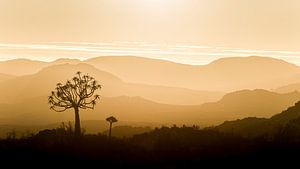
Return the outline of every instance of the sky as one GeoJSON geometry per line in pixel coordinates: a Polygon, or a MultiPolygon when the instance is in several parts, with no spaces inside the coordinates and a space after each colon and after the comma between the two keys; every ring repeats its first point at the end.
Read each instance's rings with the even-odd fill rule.
{"type": "Polygon", "coordinates": [[[49,61],[63,57],[83,59],[104,55],[135,55],[168,60],[190,64],[204,64],[221,57],[259,55],[275,57],[300,65],[300,51],[299,47],[300,41],[300,0],[294,0],[41,0],[0,0],[0,60],[19,58],[25,58],[49,61]]]}

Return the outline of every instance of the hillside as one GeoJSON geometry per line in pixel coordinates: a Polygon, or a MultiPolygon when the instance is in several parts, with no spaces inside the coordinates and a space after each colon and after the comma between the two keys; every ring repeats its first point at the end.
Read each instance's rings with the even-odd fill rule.
{"type": "Polygon", "coordinates": [[[259,88],[268,89],[290,84],[300,82],[300,70],[298,66],[281,60],[268,57],[260,57],[256,56],[246,57],[236,57],[222,58],[214,61],[206,65],[186,65],[163,60],[153,59],[131,56],[103,56],[81,61],[74,59],[61,59],[51,62],[44,62],[21,59],[0,62],[0,73],[15,75],[25,75],[34,74],[46,67],[49,66],[68,63],[75,64],[84,63],[92,65],[98,69],[112,74],[118,77],[123,81],[129,83],[135,83],[159,86],[164,86],[205,91],[226,91],[224,92],[246,89],[252,89],[259,88]]]}
{"type": "Polygon", "coordinates": [[[298,102],[293,106],[292,106],[278,114],[275,115],[270,118],[266,119],[267,118],[247,118],[239,120],[229,121],[225,122],[222,124],[216,127],[219,131],[228,133],[228,132],[237,134],[242,135],[248,137],[254,137],[263,135],[267,135],[269,137],[274,137],[279,132],[287,126],[294,123],[296,119],[299,123],[300,114],[300,102],[298,102]]]}
{"type": "Polygon", "coordinates": [[[296,92],[281,94],[260,89],[254,90],[243,90],[230,93],[225,95],[222,99],[217,102],[203,104],[201,107],[201,114],[212,117],[222,117],[232,119],[236,119],[243,118],[251,116],[252,117],[270,117],[284,109],[294,104],[300,100],[300,93],[296,92]]]}
{"type": "Polygon", "coordinates": [[[0,95],[0,103],[12,103],[21,101],[25,99],[43,96],[47,96],[55,87],[58,82],[64,83],[68,79],[72,78],[78,70],[79,71],[89,74],[96,78],[103,87],[100,94],[107,97],[124,96],[139,96],[157,102],[168,104],[191,105],[195,105],[210,101],[216,101],[224,94],[220,92],[214,92],[198,91],[180,88],[147,85],[141,84],[132,84],[123,82],[122,80],[108,72],[101,71],[88,64],[81,63],[79,64],[64,64],[54,65],[44,68],[36,74],[22,76],[0,83],[0,91],[3,95],[0,95]]]}
{"type": "MultiPolygon", "coordinates": [[[[162,104],[149,101],[139,97],[119,96],[121,97],[102,97],[94,110],[81,110],[81,120],[102,120],[109,116],[114,115],[121,121],[142,122],[167,124],[166,123],[174,124],[172,123],[187,123],[199,119],[192,112],[200,108],[197,106],[183,106],[162,104]]],[[[69,121],[74,119],[74,113],[71,109],[62,113],[58,113],[51,110],[50,111],[46,96],[32,99],[28,99],[18,103],[12,104],[0,104],[0,124],[36,125],[40,125],[60,122],[65,121],[69,121]]]]}
{"type": "Polygon", "coordinates": [[[48,65],[49,65],[49,63],[40,61],[37,61],[25,59],[14,59],[16,60],[1,61],[0,64],[0,73],[10,74],[12,75],[16,75],[16,76],[32,74],[37,72],[48,65]]]}
{"type": "Polygon", "coordinates": [[[171,86],[187,88],[199,90],[227,91],[232,90],[237,90],[247,88],[263,88],[267,89],[277,87],[283,84],[287,84],[297,80],[290,77],[299,76],[300,71],[299,67],[293,64],[280,60],[272,58],[255,56],[247,57],[242,57],[222,58],[205,65],[197,66],[180,64],[166,61],[129,56],[108,57],[100,57],[87,60],[84,62],[91,64],[100,69],[114,74],[121,78],[122,80],[135,83],[142,83],[167,86],[171,86]]]}
{"type": "MultiPolygon", "coordinates": [[[[240,91],[228,94],[219,101],[214,103],[200,105],[190,106],[174,105],[157,103],[140,97],[131,97],[127,96],[109,97],[102,96],[99,102],[94,110],[83,110],[81,113],[82,120],[102,120],[111,115],[116,116],[120,121],[153,122],[163,124],[196,124],[202,126],[216,125],[220,124],[226,120],[234,120],[239,118],[243,118],[251,116],[264,117],[269,117],[275,114],[293,104],[300,99],[299,93],[279,94],[262,90],[256,90],[252,91],[240,91]],[[240,100],[240,101],[235,104],[236,100],[240,100]]],[[[0,105],[0,124],[38,125],[74,120],[72,109],[63,113],[58,113],[50,110],[47,101],[47,97],[43,96],[30,99],[28,98],[17,103],[0,105]]]]}
{"type": "MultiPolygon", "coordinates": [[[[94,111],[88,111],[81,117],[85,120],[102,120],[106,117],[112,114],[126,121],[138,121],[164,123],[193,124],[198,124],[202,126],[213,125],[219,124],[226,120],[233,120],[248,117],[270,117],[300,100],[300,96],[299,92],[294,92],[281,94],[260,89],[250,90],[241,90],[229,93],[222,97],[222,93],[218,92],[213,92],[199,91],[183,88],[130,83],[124,81],[112,73],[100,70],[89,64],[83,63],[75,64],[79,60],[72,60],[73,64],[56,64],[43,68],[35,74],[20,76],[4,81],[0,85],[0,122],[4,123],[37,124],[46,124],[73,119],[73,113],[57,113],[50,111],[47,102],[47,97],[52,89],[53,90],[58,82],[64,82],[74,76],[77,71],[87,72],[90,75],[96,78],[103,87],[100,92],[102,98],[94,111]],[[211,102],[209,103],[201,104],[205,102],[211,102]],[[43,116],[39,115],[43,112],[43,116]]],[[[213,65],[228,65],[227,61],[218,61],[211,63],[213,65]]],[[[294,66],[287,63],[284,64],[291,66],[289,70],[294,70],[294,66]]],[[[57,63],[63,63],[69,60],[58,60],[57,63]]],[[[276,59],[274,66],[282,62],[276,59]]],[[[177,64],[168,62],[170,65],[177,64]]],[[[258,58],[253,57],[254,61],[258,58]]],[[[185,67],[188,65],[179,65],[185,67]]],[[[236,62],[240,62],[238,58],[236,62]]],[[[196,83],[198,81],[192,80],[196,83]]]]}
{"type": "Polygon", "coordinates": [[[300,91],[300,83],[292,83],[294,84],[290,84],[279,87],[273,90],[274,91],[280,93],[285,93],[297,91],[300,91]]]}
{"type": "MultiPolygon", "coordinates": [[[[108,85],[113,87],[116,85],[120,85],[121,81],[116,77],[108,73],[100,71],[87,64],[80,64],[76,66],[68,64],[64,64],[62,65],[58,65],[47,67],[38,72],[37,74],[21,76],[4,82],[0,84],[0,91],[2,94],[0,97],[0,103],[12,103],[32,98],[43,96],[48,96],[51,91],[55,88],[56,84],[60,82],[63,83],[67,80],[73,77],[77,71],[81,70],[84,72],[89,72],[89,74],[95,76],[96,79],[102,79],[101,84],[104,86],[108,85]]],[[[113,95],[113,91],[104,90],[102,92],[109,96],[113,95]]]]}
{"type": "Polygon", "coordinates": [[[52,62],[46,62],[33,60],[25,59],[15,59],[11,60],[5,61],[0,61],[0,73],[8,74],[11,75],[20,76],[34,74],[46,67],[53,65],[64,64],[68,63],[71,64],[76,64],[81,63],[81,61],[76,59],[59,59],[52,62]]]}

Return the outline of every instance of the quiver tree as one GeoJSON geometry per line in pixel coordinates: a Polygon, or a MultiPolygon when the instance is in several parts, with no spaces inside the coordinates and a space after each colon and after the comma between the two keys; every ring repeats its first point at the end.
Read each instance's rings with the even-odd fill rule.
{"type": "Polygon", "coordinates": [[[74,109],[75,115],[75,136],[78,137],[81,135],[80,121],[79,110],[82,109],[94,109],[96,102],[100,97],[96,92],[99,89],[101,89],[101,85],[99,85],[97,81],[92,77],[88,75],[84,75],[83,76],[81,72],[77,72],[75,77],[73,77],[71,81],[68,80],[65,84],[57,83],[55,90],[51,92],[51,94],[48,99],[49,104],[52,106],[49,108],[57,112],[62,112],[68,109],[74,109]]]}
{"type": "Polygon", "coordinates": [[[106,118],[106,121],[110,122],[109,123],[109,140],[111,137],[112,124],[118,121],[114,116],[109,116],[111,117],[106,118]]]}

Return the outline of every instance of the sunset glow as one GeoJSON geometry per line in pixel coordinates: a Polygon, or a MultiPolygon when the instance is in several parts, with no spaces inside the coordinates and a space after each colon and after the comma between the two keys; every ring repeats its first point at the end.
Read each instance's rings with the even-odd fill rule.
{"type": "Polygon", "coordinates": [[[53,61],[60,58],[67,58],[83,60],[90,58],[101,56],[138,56],[150,58],[166,60],[179,63],[195,65],[200,65],[207,64],[214,60],[225,57],[234,57],[238,56],[242,57],[251,56],[268,56],[284,60],[295,64],[300,65],[300,51],[285,51],[273,50],[233,48],[225,47],[218,47],[204,46],[192,44],[163,44],[140,42],[117,42],[93,43],[84,42],[86,43],[68,42],[54,42],[52,43],[22,44],[0,44],[0,60],[8,60],[21,58],[44,61],[53,61]]]}
{"type": "Polygon", "coordinates": [[[300,24],[300,2],[291,0],[285,2],[269,0],[262,1],[208,0],[124,0],[120,1],[116,0],[108,1],[103,0],[69,1],[65,0],[57,1],[47,0],[42,2],[38,0],[29,0],[25,1],[15,0],[0,0],[0,36],[1,50],[0,60],[19,58],[25,58],[43,60],[53,60],[59,57],[65,57],[82,59],[105,55],[137,55],[145,57],[157,58],[190,64],[204,64],[221,57],[260,55],[279,58],[293,63],[299,64],[300,24]],[[13,45],[16,50],[12,51],[5,46],[5,44],[13,45]]]}
{"type": "Polygon", "coordinates": [[[57,168],[65,165],[69,168],[87,168],[92,167],[112,169],[141,168],[163,168],[238,168],[265,166],[269,168],[298,166],[300,150],[300,0],[0,0],[0,159],[2,166],[12,166],[17,163],[23,168],[36,166],[57,168]]]}

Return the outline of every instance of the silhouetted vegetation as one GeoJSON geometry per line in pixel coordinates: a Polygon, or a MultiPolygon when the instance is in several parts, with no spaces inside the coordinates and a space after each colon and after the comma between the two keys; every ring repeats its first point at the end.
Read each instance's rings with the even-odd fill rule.
{"type": "MultiPolygon", "coordinates": [[[[136,127],[125,125],[121,125],[123,126],[117,126],[113,127],[113,133],[111,135],[114,137],[122,138],[125,137],[131,137],[135,135],[144,133],[149,132],[154,129],[152,129],[152,128],[148,126],[149,127],[136,127]]],[[[103,134],[107,135],[109,134],[109,130],[104,130],[106,131],[102,132],[103,134]]]]}
{"type": "Polygon", "coordinates": [[[111,137],[112,124],[118,121],[115,117],[111,116],[105,119],[107,120],[105,121],[109,122],[109,140],[111,137]]]}
{"type": "Polygon", "coordinates": [[[244,138],[238,135],[227,133],[222,133],[213,128],[209,129],[200,129],[197,127],[178,126],[157,128],[149,132],[141,134],[128,138],[118,138],[112,137],[110,141],[108,136],[100,134],[94,135],[89,134],[83,135],[78,139],[74,139],[74,131],[71,124],[66,125],[62,124],[59,128],[43,130],[36,134],[27,138],[13,139],[5,139],[0,141],[1,160],[16,161],[14,160],[43,162],[51,159],[51,162],[63,162],[68,163],[77,160],[76,163],[71,163],[68,165],[81,164],[99,164],[100,166],[121,167],[154,168],[172,168],[193,167],[198,168],[206,165],[213,166],[219,165],[245,163],[256,164],[252,162],[267,162],[274,159],[273,163],[296,159],[297,155],[300,151],[300,119],[292,121],[284,128],[278,130],[278,136],[271,139],[267,137],[244,138]]]}
{"type": "Polygon", "coordinates": [[[75,113],[75,134],[78,138],[81,134],[80,120],[79,111],[81,109],[93,109],[96,104],[96,100],[100,98],[100,96],[96,94],[94,95],[95,91],[101,88],[101,84],[100,86],[97,81],[92,77],[88,75],[82,75],[82,73],[81,72],[77,72],[77,76],[73,77],[71,81],[67,81],[65,85],[58,83],[57,86],[54,91],[51,92],[51,96],[49,96],[48,100],[50,105],[51,105],[50,109],[51,109],[58,112],[62,112],[68,109],[73,108],[75,113]]]}
{"type": "Polygon", "coordinates": [[[131,130],[126,137],[114,137],[111,133],[113,123],[117,122],[116,118],[112,116],[106,119],[109,123],[109,127],[108,134],[86,134],[80,127],[79,109],[93,109],[99,96],[94,94],[96,90],[102,88],[94,78],[87,75],[82,76],[79,71],[72,81],[67,81],[65,85],[58,83],[56,89],[51,94],[48,100],[53,110],[60,112],[73,108],[75,113],[75,125],[62,123],[59,127],[51,129],[42,130],[35,134],[29,134],[18,138],[15,129],[7,134],[7,138],[0,140],[0,159],[4,161],[44,162],[44,164],[50,164],[54,162],[65,163],[69,165],[89,164],[95,164],[112,168],[125,168],[129,167],[144,168],[189,168],[193,167],[198,168],[207,165],[211,167],[220,165],[223,167],[227,164],[237,164],[241,163],[250,165],[259,162],[263,162],[267,163],[272,160],[272,164],[280,162],[286,163],[289,160],[297,160],[297,155],[300,151],[300,102],[289,108],[281,113],[270,118],[258,118],[250,117],[245,119],[227,122],[219,126],[201,129],[196,126],[189,127],[185,126],[180,127],[176,126],[142,130],[139,128],[135,132],[132,127],[122,128],[131,130]]]}
{"type": "Polygon", "coordinates": [[[270,118],[259,118],[251,117],[239,120],[231,121],[224,122],[224,123],[216,127],[219,131],[226,133],[231,133],[241,135],[244,137],[257,137],[266,136],[271,138],[278,134],[278,131],[289,128],[292,126],[296,127],[295,126],[295,121],[300,118],[300,102],[298,102],[293,106],[292,106],[278,114],[275,115],[270,118]]]}

